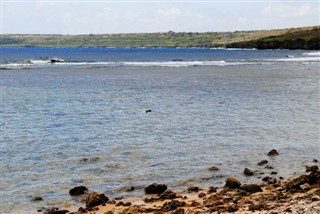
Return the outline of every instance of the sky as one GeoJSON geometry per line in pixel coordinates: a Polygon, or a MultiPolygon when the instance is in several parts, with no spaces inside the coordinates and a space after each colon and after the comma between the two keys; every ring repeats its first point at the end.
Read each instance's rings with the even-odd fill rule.
{"type": "Polygon", "coordinates": [[[1,34],[91,34],[163,32],[171,31],[180,32],[214,32],[244,30],[252,30],[275,29],[320,25],[320,0],[307,1],[309,0],[292,1],[288,0],[284,1],[272,0],[267,1],[261,0],[227,0],[223,1],[213,0],[176,1],[156,0],[140,0],[136,1],[132,0],[120,0],[116,1],[100,0],[80,0],[76,1],[72,0],[44,0],[40,1],[34,0],[1,0],[1,34]]]}

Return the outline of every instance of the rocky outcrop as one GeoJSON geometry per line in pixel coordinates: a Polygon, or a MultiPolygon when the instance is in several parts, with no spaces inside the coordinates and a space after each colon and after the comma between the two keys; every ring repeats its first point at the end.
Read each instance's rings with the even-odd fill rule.
{"type": "Polygon", "coordinates": [[[96,192],[91,192],[85,202],[86,203],[86,207],[88,208],[100,205],[109,201],[109,198],[103,194],[104,193],[99,194],[96,192]]]}
{"type": "Polygon", "coordinates": [[[164,184],[162,184],[154,183],[150,185],[146,187],[145,186],[145,190],[144,188],[146,194],[160,194],[164,192],[165,190],[166,192],[167,186],[164,184]]]}
{"type": "Polygon", "coordinates": [[[236,179],[232,177],[228,177],[226,181],[225,187],[227,187],[231,189],[235,189],[240,187],[241,186],[241,182],[236,179]]]}

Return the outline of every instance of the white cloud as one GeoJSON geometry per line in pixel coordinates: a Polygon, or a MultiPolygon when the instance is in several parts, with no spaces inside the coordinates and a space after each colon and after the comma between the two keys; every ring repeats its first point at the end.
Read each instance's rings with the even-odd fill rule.
{"type": "Polygon", "coordinates": [[[167,9],[158,9],[157,14],[161,17],[171,17],[175,18],[179,17],[184,18],[194,18],[201,19],[205,17],[201,14],[197,13],[192,13],[188,11],[184,11],[180,9],[176,8],[169,8],[167,9]]]}
{"type": "Polygon", "coordinates": [[[312,5],[308,3],[297,6],[297,5],[290,4],[286,4],[274,3],[275,4],[270,4],[263,8],[261,13],[263,17],[283,18],[293,18],[311,16],[318,15],[319,17],[319,8],[315,8],[311,6],[312,5]]]}

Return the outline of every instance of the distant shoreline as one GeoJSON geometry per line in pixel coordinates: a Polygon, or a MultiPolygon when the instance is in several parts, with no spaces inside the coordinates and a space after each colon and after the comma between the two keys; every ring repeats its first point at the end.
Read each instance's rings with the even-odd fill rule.
{"type": "Polygon", "coordinates": [[[107,34],[69,35],[14,34],[5,34],[1,35],[1,40],[0,47],[69,47],[116,48],[218,48],[265,49],[290,49],[294,50],[298,49],[307,50],[320,50],[320,26],[314,26],[310,27],[295,28],[276,30],[246,31],[222,32],[208,32],[204,33],[184,32],[175,32],[171,31],[163,33],[148,33],[114,34],[107,34]]]}

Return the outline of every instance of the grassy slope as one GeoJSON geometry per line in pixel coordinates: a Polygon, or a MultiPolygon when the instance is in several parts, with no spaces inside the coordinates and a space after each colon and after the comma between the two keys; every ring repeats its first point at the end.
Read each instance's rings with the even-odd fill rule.
{"type": "Polygon", "coordinates": [[[38,46],[61,47],[109,47],[219,47],[223,47],[232,44],[251,44],[242,42],[257,41],[262,38],[268,37],[269,38],[276,38],[281,35],[296,32],[312,30],[315,27],[306,27],[304,28],[285,29],[279,30],[257,31],[246,31],[224,32],[192,33],[185,32],[181,33],[170,32],[164,33],[151,33],[129,34],[120,34],[78,35],[2,35],[1,46],[38,46]]]}
{"type": "Polygon", "coordinates": [[[320,27],[313,27],[313,28],[295,31],[289,31],[283,34],[275,36],[270,36],[257,39],[256,40],[239,42],[229,44],[227,47],[235,47],[240,48],[245,47],[261,49],[315,49],[320,50],[320,27]]]}

